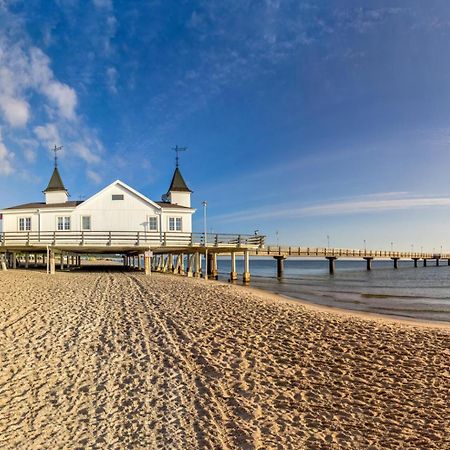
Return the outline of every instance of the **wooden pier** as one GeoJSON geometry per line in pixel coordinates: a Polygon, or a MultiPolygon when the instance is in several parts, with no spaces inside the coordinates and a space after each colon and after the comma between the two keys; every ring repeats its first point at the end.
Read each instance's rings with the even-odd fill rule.
{"type": "Polygon", "coordinates": [[[75,267],[81,264],[81,255],[94,254],[107,254],[122,255],[124,265],[144,270],[148,274],[155,271],[183,273],[189,276],[217,277],[217,256],[221,254],[231,254],[232,267],[230,278],[234,280],[237,276],[235,261],[236,253],[244,255],[244,265],[243,282],[250,281],[249,261],[251,252],[263,247],[265,237],[261,235],[235,234],[213,234],[195,233],[165,232],[91,231],[78,232],[72,231],[56,231],[52,232],[8,232],[0,233],[0,256],[2,269],[15,268],[20,264],[26,266],[44,264],[48,273],[55,274],[56,262],[58,258],[61,269],[75,267]],[[206,271],[202,274],[202,258],[206,260],[206,271]]]}
{"type": "Polygon", "coordinates": [[[284,261],[289,257],[318,258],[324,258],[328,261],[330,274],[334,274],[336,267],[336,260],[341,259],[362,259],[366,261],[366,269],[371,270],[373,261],[377,259],[382,260],[392,260],[394,269],[399,269],[399,260],[412,260],[414,263],[414,267],[418,267],[419,261],[423,260],[423,266],[426,267],[428,260],[434,260],[436,266],[440,266],[440,260],[447,260],[447,263],[450,267],[450,253],[408,252],[404,252],[380,250],[344,249],[340,248],[309,247],[277,246],[267,246],[252,251],[251,254],[255,256],[272,256],[277,262],[277,276],[282,277],[284,269],[284,261]]]}
{"type": "Polygon", "coordinates": [[[253,234],[207,234],[201,233],[113,231],[102,232],[96,231],[73,232],[68,230],[55,232],[12,232],[0,233],[0,268],[4,270],[20,265],[26,268],[45,265],[49,274],[55,273],[57,260],[61,269],[75,267],[81,265],[81,255],[97,254],[120,255],[123,259],[124,266],[143,270],[148,274],[154,271],[183,274],[187,276],[217,278],[218,274],[217,256],[226,256],[230,258],[230,281],[237,280],[236,256],[244,258],[243,282],[250,282],[250,257],[273,257],[276,261],[278,278],[283,276],[285,260],[290,257],[313,258],[323,258],[327,260],[330,274],[334,274],[336,269],[336,261],[340,259],[360,259],[365,261],[367,270],[371,270],[373,260],[392,260],[394,269],[398,269],[400,260],[412,260],[417,268],[420,260],[425,267],[430,260],[439,266],[441,260],[446,260],[450,266],[450,253],[410,252],[315,247],[265,246],[265,236],[253,234]]]}

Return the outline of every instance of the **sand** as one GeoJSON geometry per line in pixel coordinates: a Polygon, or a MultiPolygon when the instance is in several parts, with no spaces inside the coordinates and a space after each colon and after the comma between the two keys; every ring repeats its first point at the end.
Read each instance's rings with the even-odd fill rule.
{"type": "Polygon", "coordinates": [[[57,273],[53,278],[40,272],[13,270],[0,273],[0,449],[272,449],[450,449],[450,331],[320,310],[236,286],[160,274],[147,277],[139,273],[57,273]]]}

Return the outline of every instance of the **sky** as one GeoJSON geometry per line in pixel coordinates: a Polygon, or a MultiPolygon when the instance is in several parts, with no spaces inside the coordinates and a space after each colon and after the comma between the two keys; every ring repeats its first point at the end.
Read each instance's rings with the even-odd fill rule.
{"type": "Polygon", "coordinates": [[[180,157],[181,172],[193,192],[192,203],[198,211],[194,219],[194,230],[202,231],[202,201],[208,201],[208,229],[213,232],[252,233],[257,229],[271,244],[327,246],[349,248],[385,249],[414,250],[450,249],[450,51],[450,3],[446,0],[329,1],[271,0],[172,1],[168,0],[52,0],[27,2],[0,0],[0,207],[41,200],[53,168],[52,146],[64,145],[59,157],[59,170],[73,200],[85,199],[118,178],[156,201],[167,191],[175,164],[174,145],[189,147],[180,157]]]}

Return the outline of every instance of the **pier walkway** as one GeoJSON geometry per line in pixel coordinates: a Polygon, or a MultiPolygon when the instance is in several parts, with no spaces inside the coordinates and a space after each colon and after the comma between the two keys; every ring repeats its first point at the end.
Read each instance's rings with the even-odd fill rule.
{"type": "Polygon", "coordinates": [[[196,277],[200,276],[217,278],[218,272],[217,256],[230,256],[230,280],[237,280],[236,256],[244,256],[243,282],[250,282],[250,257],[273,257],[277,264],[277,276],[283,276],[285,260],[290,257],[313,258],[323,258],[327,260],[330,274],[335,274],[337,259],[365,259],[367,271],[372,269],[372,263],[375,259],[392,260],[394,269],[398,269],[400,260],[412,260],[416,268],[421,260],[424,267],[431,259],[438,267],[441,260],[446,260],[450,266],[450,253],[410,252],[400,252],[396,251],[295,246],[265,246],[265,236],[256,234],[230,234],[196,233],[129,231],[68,231],[46,232],[12,232],[0,233],[0,263],[3,270],[21,265],[26,268],[33,266],[45,265],[48,273],[55,274],[56,258],[58,258],[61,269],[75,267],[81,265],[81,255],[103,254],[122,255],[124,266],[143,270],[148,274],[154,271],[178,273],[196,277]],[[204,273],[202,271],[202,258],[206,261],[204,273]]]}

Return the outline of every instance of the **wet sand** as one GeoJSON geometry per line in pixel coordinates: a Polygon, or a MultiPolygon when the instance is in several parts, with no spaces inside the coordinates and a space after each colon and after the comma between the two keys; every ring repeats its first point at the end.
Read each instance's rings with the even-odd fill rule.
{"type": "Polygon", "coordinates": [[[111,272],[95,273],[82,272],[60,273],[51,278],[40,272],[13,270],[0,273],[0,449],[108,448],[159,449],[258,449],[321,449],[441,449],[450,447],[450,330],[324,310],[237,286],[167,275],[111,272]]]}

